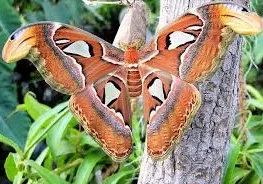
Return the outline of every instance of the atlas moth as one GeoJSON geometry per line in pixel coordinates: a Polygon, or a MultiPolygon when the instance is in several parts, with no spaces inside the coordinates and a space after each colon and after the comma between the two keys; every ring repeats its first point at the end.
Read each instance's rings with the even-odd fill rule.
{"type": "Polygon", "coordinates": [[[45,80],[51,87],[60,92],[71,95],[69,107],[84,128],[101,146],[104,151],[114,160],[121,161],[127,158],[132,151],[131,110],[130,101],[135,99],[142,95],[144,110],[144,119],[147,124],[147,152],[154,159],[164,158],[173,148],[182,136],[184,131],[199,108],[201,101],[201,94],[194,85],[205,79],[219,67],[228,48],[237,34],[250,35],[259,33],[262,29],[262,23],[260,17],[255,13],[249,11],[246,7],[230,2],[213,3],[207,4],[189,11],[157,32],[153,40],[144,46],[147,14],[145,4],[141,1],[136,1],[130,5],[121,25],[126,33],[124,37],[117,34],[117,44],[118,48],[90,33],[74,27],[60,23],[52,22],[39,22],[25,26],[15,31],[9,38],[4,47],[2,55],[4,60],[9,63],[17,61],[23,58],[27,58],[34,64],[45,80]]]}

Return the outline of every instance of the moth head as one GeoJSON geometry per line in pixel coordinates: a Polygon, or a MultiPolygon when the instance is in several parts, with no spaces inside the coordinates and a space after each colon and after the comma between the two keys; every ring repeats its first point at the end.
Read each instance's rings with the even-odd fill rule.
{"type": "Polygon", "coordinates": [[[26,26],[17,30],[11,34],[4,46],[2,53],[3,60],[8,63],[10,63],[15,62],[24,58],[28,55],[31,49],[36,45],[37,41],[36,37],[38,36],[37,30],[36,27],[32,26],[26,26]]]}
{"type": "Polygon", "coordinates": [[[246,35],[253,35],[257,34],[261,32],[263,28],[263,24],[260,16],[253,12],[249,12],[246,8],[235,4],[230,4],[219,8],[220,15],[220,19],[223,24],[229,27],[234,31],[239,34],[246,35]]]}

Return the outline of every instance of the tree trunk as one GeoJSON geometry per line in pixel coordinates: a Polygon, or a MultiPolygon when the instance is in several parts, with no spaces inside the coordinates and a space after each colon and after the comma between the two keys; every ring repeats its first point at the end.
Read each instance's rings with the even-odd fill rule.
{"type": "MultiPolygon", "coordinates": [[[[202,104],[191,125],[185,133],[182,139],[173,152],[163,161],[152,161],[145,150],[142,161],[139,179],[139,183],[143,184],[147,183],[162,184],[166,184],[170,183],[177,184],[216,184],[221,183],[231,134],[235,120],[235,115],[237,110],[238,96],[238,81],[239,65],[241,53],[242,40],[239,36],[233,43],[229,49],[222,67],[210,78],[197,86],[202,95],[202,104]]],[[[205,3],[211,2],[211,0],[161,0],[159,25],[159,29],[184,13],[187,9],[199,6],[205,3]]],[[[247,4],[246,0],[239,0],[238,3],[247,4]]]]}

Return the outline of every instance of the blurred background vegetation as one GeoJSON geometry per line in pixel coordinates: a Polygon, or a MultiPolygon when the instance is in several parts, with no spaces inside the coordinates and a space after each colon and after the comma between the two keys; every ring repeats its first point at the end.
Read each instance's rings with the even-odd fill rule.
{"type": "MultiPolygon", "coordinates": [[[[93,183],[137,183],[141,156],[144,144],[144,127],[140,108],[133,117],[134,152],[127,161],[120,164],[113,162],[85,132],[79,127],[77,122],[68,111],[67,104],[68,96],[59,94],[48,86],[32,64],[26,60],[10,65],[0,62],[0,143],[0,183],[74,183],[78,184],[93,183]]],[[[240,111],[237,115],[235,128],[231,140],[231,145],[224,177],[224,184],[244,183],[259,184],[263,182],[263,51],[263,33],[255,37],[244,38],[244,45],[242,67],[244,72],[240,75],[246,80],[246,84],[241,82],[241,88],[240,99],[244,99],[241,104],[240,111]]],[[[0,0],[0,51],[11,32],[19,27],[28,23],[47,20],[67,23],[89,31],[106,40],[112,42],[119,26],[119,17],[125,7],[114,5],[85,6],[81,0],[0,0]]],[[[159,1],[153,0],[146,0],[151,12],[150,29],[154,30],[158,21],[159,1]]],[[[251,7],[263,17],[263,2],[259,0],[252,0],[251,7]]]]}

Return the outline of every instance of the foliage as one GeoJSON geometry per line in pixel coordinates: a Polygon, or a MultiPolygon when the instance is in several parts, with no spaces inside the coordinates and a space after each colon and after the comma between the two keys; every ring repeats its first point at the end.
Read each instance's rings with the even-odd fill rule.
{"type": "MultiPolygon", "coordinates": [[[[245,37],[244,42],[245,42],[243,52],[243,59],[242,63],[245,73],[245,79],[247,83],[253,85],[257,85],[255,86],[262,94],[263,90],[263,39],[263,32],[260,33],[260,34],[254,37],[245,37]]],[[[255,11],[263,17],[263,1],[259,0],[252,0],[251,3],[251,7],[253,11],[255,11]]]]}
{"type": "MultiPolygon", "coordinates": [[[[240,117],[244,114],[247,116],[245,124],[237,123],[235,128],[231,137],[230,148],[229,152],[223,180],[223,184],[259,184],[263,182],[263,112],[263,85],[262,81],[263,73],[262,68],[263,54],[263,32],[261,34],[253,38],[245,38],[245,46],[243,50],[243,66],[246,72],[244,75],[247,83],[246,88],[249,97],[246,101],[248,106],[247,111],[241,112],[240,117]],[[250,84],[256,85],[254,87],[250,85],[250,84]]],[[[263,6],[262,1],[252,1],[252,7],[261,15],[263,15],[263,6]]]]}
{"type": "MultiPolygon", "coordinates": [[[[15,64],[8,65],[3,62],[0,57],[0,69],[1,73],[0,78],[0,91],[1,89],[0,98],[0,134],[10,138],[18,144],[21,149],[24,146],[28,129],[30,125],[30,121],[28,117],[25,113],[21,112],[16,113],[11,116],[9,116],[15,108],[18,102],[17,100],[16,85],[12,81],[12,77],[11,72],[15,69],[15,64]],[[22,122],[24,123],[17,123],[22,122]]],[[[17,13],[13,8],[10,3],[10,1],[0,0],[0,5],[1,3],[0,10],[0,50],[2,50],[5,41],[8,37],[15,29],[21,25],[21,22],[17,13]]]]}
{"type": "Polygon", "coordinates": [[[224,184],[233,184],[231,183],[245,184],[249,183],[254,184],[259,184],[263,182],[263,130],[263,96],[253,87],[248,85],[247,88],[248,91],[252,97],[247,101],[250,107],[248,111],[243,113],[248,113],[248,117],[245,125],[237,124],[232,135],[231,140],[230,149],[228,157],[224,180],[224,184]],[[253,115],[251,111],[256,111],[255,110],[261,113],[253,115]]]}

